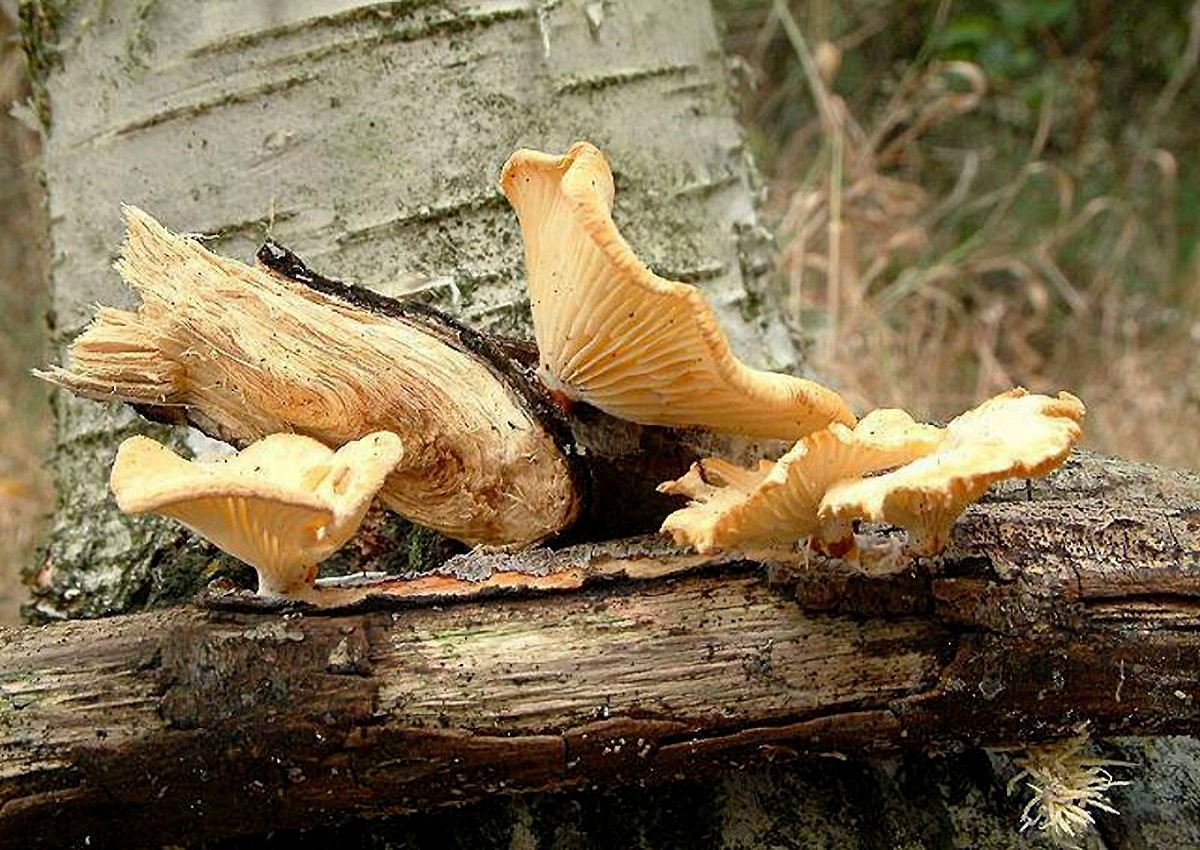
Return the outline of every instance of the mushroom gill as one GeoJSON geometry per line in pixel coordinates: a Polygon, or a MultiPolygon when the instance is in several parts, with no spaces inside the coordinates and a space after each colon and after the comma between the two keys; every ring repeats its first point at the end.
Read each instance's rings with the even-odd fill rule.
{"type": "Polygon", "coordinates": [[[834,483],[905,463],[935,450],[945,436],[940,428],[915,423],[905,411],[887,409],[872,412],[851,429],[837,422],[802,439],[775,463],[762,460],[756,470],[747,470],[714,458],[697,462],[683,478],[660,485],[660,492],[688,496],[693,502],[668,516],[661,529],[682,544],[689,544],[702,553],[730,549],[751,550],[787,547],[812,536],[824,537],[817,509],[827,489],[834,483]]]}
{"type": "Polygon", "coordinates": [[[1079,399],[1064,391],[1055,397],[1031,394],[1017,387],[988,401],[950,421],[938,450],[884,475],[835,483],[821,499],[819,514],[822,525],[848,534],[851,521],[859,518],[905,528],[909,534],[908,547],[912,554],[929,556],[940,552],[948,542],[956,518],[971,503],[979,499],[993,483],[1006,478],[1030,478],[1044,476],[1062,463],[1082,433],[1081,422],[1086,409],[1079,399]]]}
{"type": "Polygon", "coordinates": [[[343,546],[356,533],[373,498],[404,454],[400,438],[389,432],[377,432],[344,445],[335,452],[312,438],[283,432],[265,437],[230,458],[209,462],[190,462],[148,437],[134,436],[120,444],[109,482],[121,510],[129,514],[154,513],[174,518],[258,572],[258,595],[306,599],[312,595],[318,564],[343,546]]]}
{"type": "Polygon", "coordinates": [[[517,213],[524,238],[527,279],[540,358],[539,375],[549,389],[594,406],[615,417],[647,425],[700,426],[717,431],[792,440],[836,422],[852,426],[855,418],[838,394],[812,381],[750,368],[735,357],[713,311],[698,288],[654,275],[634,254],[611,220],[614,186],[612,172],[603,154],[589,143],[577,143],[563,157],[519,149],[504,166],[499,184],[517,213]]]}

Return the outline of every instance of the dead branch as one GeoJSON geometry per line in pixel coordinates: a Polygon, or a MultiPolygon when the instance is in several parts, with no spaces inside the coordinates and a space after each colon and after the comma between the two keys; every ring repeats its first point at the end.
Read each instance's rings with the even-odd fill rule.
{"type": "Polygon", "coordinates": [[[652,782],[801,754],[861,755],[980,746],[1011,746],[1068,734],[1084,719],[1097,735],[1195,732],[1200,712],[1200,476],[1085,455],[1044,481],[1004,489],[965,516],[944,559],[912,562],[886,546],[866,547],[861,564],[819,560],[679,562],[680,552],[649,539],[571,547],[552,555],[468,555],[446,566],[444,579],[478,583],[498,570],[597,570],[575,590],[471,599],[430,607],[430,599],[379,602],[339,616],[245,611],[198,607],[0,632],[0,845],[45,846],[113,836],[154,846],[185,834],[194,839],[312,825],[340,816],[410,812],[508,793],[606,783],[652,782]]]}

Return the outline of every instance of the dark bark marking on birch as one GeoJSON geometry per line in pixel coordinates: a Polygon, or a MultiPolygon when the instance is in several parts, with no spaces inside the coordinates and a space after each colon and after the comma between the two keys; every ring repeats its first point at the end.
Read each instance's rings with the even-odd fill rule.
{"type": "Polygon", "coordinates": [[[240,36],[230,37],[192,52],[192,57],[235,53],[304,31],[328,30],[335,33],[360,24],[376,24],[379,29],[306,52],[295,58],[310,62],[326,56],[333,51],[364,50],[373,44],[398,41],[411,41],[438,35],[448,35],[468,29],[532,17],[536,14],[532,4],[522,3],[488,12],[471,9],[467,14],[443,7],[431,8],[426,4],[423,10],[426,16],[422,21],[404,25],[405,19],[414,9],[414,4],[402,0],[389,3],[374,3],[367,7],[357,7],[341,13],[326,13],[316,18],[309,18],[286,25],[260,29],[240,36]]]}
{"type": "Polygon", "coordinates": [[[279,78],[267,80],[255,86],[237,88],[205,100],[197,101],[158,111],[135,119],[102,134],[118,137],[145,130],[167,122],[199,116],[231,105],[258,100],[318,80],[317,76],[310,72],[301,72],[279,78]]]}

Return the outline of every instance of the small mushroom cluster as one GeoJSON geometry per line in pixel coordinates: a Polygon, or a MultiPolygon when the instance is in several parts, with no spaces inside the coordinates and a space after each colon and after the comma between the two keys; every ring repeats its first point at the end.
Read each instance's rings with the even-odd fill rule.
{"type": "Polygon", "coordinates": [[[1007,478],[1041,477],[1059,465],[1079,438],[1084,407],[1076,397],[1064,392],[1055,397],[1030,394],[1019,388],[1008,391],[957,417],[944,429],[917,424],[902,410],[878,410],[863,418],[853,430],[835,423],[802,439],[776,463],[762,462],[758,470],[745,470],[715,459],[698,462],[683,478],[662,484],[660,491],[689,497],[693,503],[667,517],[662,530],[703,552],[730,549],[776,548],[811,539],[819,548],[839,555],[853,548],[853,521],[862,519],[906,529],[909,550],[913,555],[932,556],[945,547],[956,518],[995,482],[1007,478]]]}
{"type": "MultiPolygon", "coordinates": [[[[688,497],[692,503],[668,516],[661,530],[700,551],[778,549],[809,539],[829,552],[843,553],[853,546],[853,521],[861,519],[904,527],[913,554],[933,555],[945,545],[956,516],[998,479],[1044,475],[1061,462],[1079,437],[1083,405],[1067,392],[1053,398],[1012,389],[940,428],[918,423],[901,410],[876,410],[858,421],[838,394],[812,381],[750,368],[735,357],[711,307],[696,287],[658,277],[637,258],[612,222],[613,175],[603,153],[581,142],[560,157],[521,149],[504,166],[499,185],[518,215],[524,239],[528,287],[539,354],[538,377],[559,403],[586,402],[612,416],[646,425],[690,427],[798,442],[779,459],[748,470],[716,457],[697,462],[683,477],[660,485],[660,492],[688,497]]],[[[226,461],[193,464],[146,437],[131,438],[120,447],[110,482],[122,511],[153,512],[174,517],[257,570],[260,595],[316,601],[316,566],[352,537],[374,496],[405,453],[395,433],[379,430],[334,450],[309,437],[283,433],[267,436],[226,461]]]]}
{"type": "Polygon", "coordinates": [[[757,470],[743,469],[716,457],[695,463],[684,477],[659,485],[660,492],[690,497],[693,504],[668,516],[663,531],[703,552],[737,548],[770,549],[791,546],[795,541],[813,537],[826,538],[819,515],[821,501],[832,484],[904,464],[933,452],[943,440],[941,429],[916,423],[904,411],[887,409],[872,412],[852,428],[836,422],[801,439],[775,463],[761,461],[757,470]]]}

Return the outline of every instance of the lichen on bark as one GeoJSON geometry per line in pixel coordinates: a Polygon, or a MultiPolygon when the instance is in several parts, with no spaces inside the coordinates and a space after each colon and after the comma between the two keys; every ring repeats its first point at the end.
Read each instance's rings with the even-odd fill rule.
{"type": "Polygon", "coordinates": [[[130,411],[116,405],[98,405],[60,394],[54,401],[59,436],[51,462],[58,486],[53,524],[43,544],[43,556],[27,577],[33,597],[24,610],[29,618],[39,620],[101,616],[132,610],[146,605],[167,604],[194,595],[204,582],[221,575],[242,576],[242,566],[173,522],[152,516],[127,517],[116,512],[108,486],[108,470],[120,441],[135,434],[148,434],[186,453],[182,432],[143,422],[130,411]]]}

